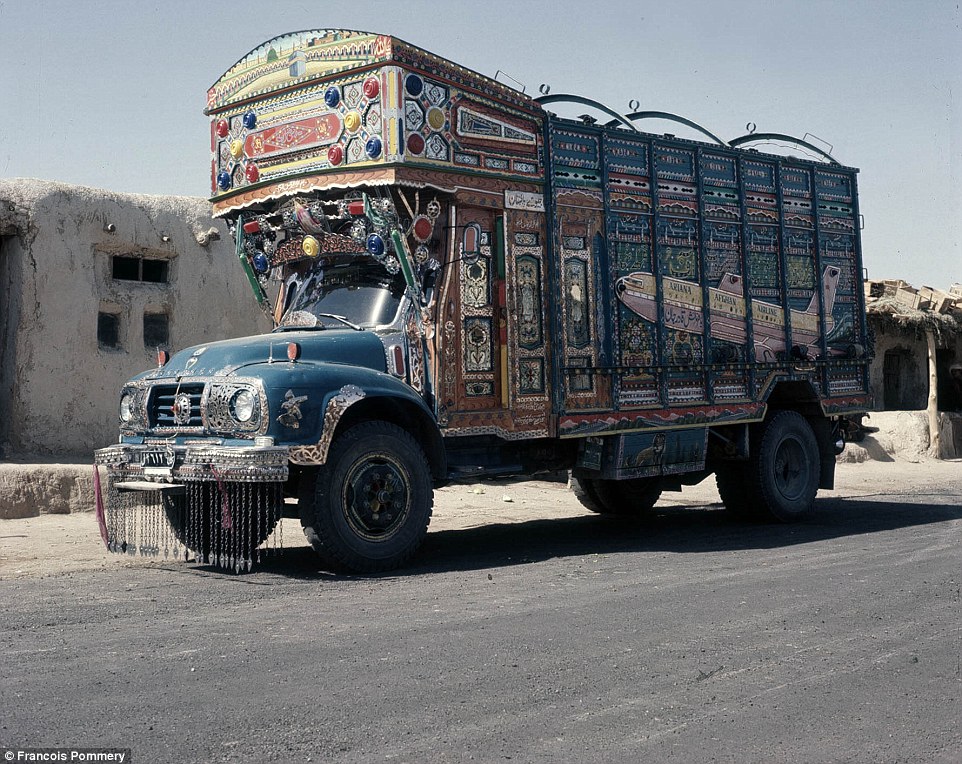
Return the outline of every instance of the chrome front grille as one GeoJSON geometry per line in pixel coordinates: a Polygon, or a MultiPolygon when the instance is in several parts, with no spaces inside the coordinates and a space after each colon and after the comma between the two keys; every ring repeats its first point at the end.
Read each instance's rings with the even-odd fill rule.
{"type": "Polygon", "coordinates": [[[204,391],[204,383],[187,383],[179,385],[157,385],[151,389],[148,401],[148,420],[150,429],[194,429],[203,427],[201,403],[204,391]],[[177,411],[174,410],[177,403],[177,411]]]}

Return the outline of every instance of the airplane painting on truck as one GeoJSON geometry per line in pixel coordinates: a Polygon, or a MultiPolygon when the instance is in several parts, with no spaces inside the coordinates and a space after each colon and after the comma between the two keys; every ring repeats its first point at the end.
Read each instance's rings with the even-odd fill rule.
{"type": "MultiPolygon", "coordinates": [[[[662,320],[666,327],[703,335],[707,316],[711,337],[745,346],[748,337],[747,312],[742,276],[726,272],[716,287],[709,287],[708,312],[704,310],[703,296],[700,284],[667,277],[663,279],[662,320]]],[[[833,266],[826,266],[823,271],[820,296],[814,294],[806,310],[790,309],[790,323],[793,346],[804,348],[804,354],[814,356],[820,352],[819,299],[826,310],[826,333],[834,328],[831,312],[834,305],[840,270],[833,266]]],[[[759,300],[751,300],[754,354],[757,361],[772,362],[786,350],[786,327],[783,308],[776,304],[759,300]]],[[[636,314],[652,323],[659,322],[657,290],[653,273],[635,272],[616,281],[616,294],[623,304],[636,314]]],[[[829,352],[838,355],[845,354],[844,348],[830,348],[829,352]]]]}

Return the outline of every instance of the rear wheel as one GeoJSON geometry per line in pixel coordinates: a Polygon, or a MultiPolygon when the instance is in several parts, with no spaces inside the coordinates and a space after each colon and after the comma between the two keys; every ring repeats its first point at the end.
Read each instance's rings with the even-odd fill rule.
{"type": "Polygon", "coordinates": [[[314,549],[327,563],[359,572],[377,572],[399,567],[411,557],[425,537],[432,512],[433,496],[429,464],[418,443],[408,432],[388,422],[371,421],[356,425],[337,437],[331,447],[326,464],[317,470],[313,488],[307,480],[299,498],[299,507],[305,534],[314,549]]]}
{"type": "Polygon", "coordinates": [[[736,518],[746,520],[759,520],[758,503],[748,482],[747,462],[733,462],[725,462],[717,468],[715,476],[717,488],[722,501],[729,514],[736,518]]]}
{"type": "Polygon", "coordinates": [[[588,478],[579,478],[571,477],[569,484],[572,491],[581,504],[590,511],[600,514],[604,513],[605,509],[601,503],[594,486],[594,481],[588,478]]]}
{"type": "Polygon", "coordinates": [[[820,454],[817,441],[812,428],[804,417],[794,411],[780,411],[764,423],[758,437],[753,439],[751,457],[745,468],[745,490],[753,512],[763,519],[773,519],[783,522],[798,521],[812,512],[818,487],[820,463],[820,454]]]}
{"type": "Polygon", "coordinates": [[[590,511],[606,515],[629,516],[643,513],[651,509],[660,497],[661,487],[659,478],[642,478],[626,480],[612,480],[588,478],[572,478],[571,487],[579,501],[590,511]]]}

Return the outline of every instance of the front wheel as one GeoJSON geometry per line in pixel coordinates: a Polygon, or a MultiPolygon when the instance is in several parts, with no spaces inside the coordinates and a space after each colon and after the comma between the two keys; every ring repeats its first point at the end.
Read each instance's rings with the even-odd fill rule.
{"type": "Polygon", "coordinates": [[[258,556],[257,550],[273,531],[280,519],[283,500],[281,485],[277,483],[252,484],[227,482],[221,485],[207,482],[189,483],[185,494],[175,495],[161,494],[165,515],[177,540],[196,554],[199,561],[229,567],[246,567],[258,556]]]}
{"type": "Polygon", "coordinates": [[[410,559],[425,537],[432,512],[433,496],[429,464],[417,441],[406,431],[388,422],[371,421],[356,425],[337,437],[331,447],[326,464],[318,469],[312,489],[308,483],[298,499],[304,533],[312,546],[327,563],[359,572],[378,572],[398,567],[410,559]]]}

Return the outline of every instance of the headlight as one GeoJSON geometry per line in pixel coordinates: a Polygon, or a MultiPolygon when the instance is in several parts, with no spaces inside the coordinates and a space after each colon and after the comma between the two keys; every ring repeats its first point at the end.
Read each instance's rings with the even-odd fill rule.
{"type": "Polygon", "coordinates": [[[120,404],[120,418],[122,422],[126,423],[130,421],[133,415],[133,396],[129,394],[123,394],[120,404]]]}
{"type": "Polygon", "coordinates": [[[231,416],[239,422],[244,423],[250,421],[254,414],[256,409],[257,400],[253,392],[249,390],[243,389],[236,392],[232,397],[230,401],[230,410],[231,416]]]}

